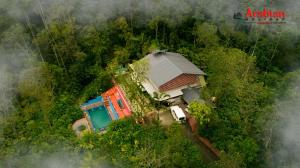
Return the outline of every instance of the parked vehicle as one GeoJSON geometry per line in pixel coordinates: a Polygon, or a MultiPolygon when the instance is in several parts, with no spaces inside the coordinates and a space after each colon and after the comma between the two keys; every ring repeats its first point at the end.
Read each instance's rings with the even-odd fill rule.
{"type": "Polygon", "coordinates": [[[181,123],[185,123],[186,121],[186,116],[183,111],[179,106],[171,106],[170,109],[171,109],[171,113],[173,117],[177,122],[181,123]]]}

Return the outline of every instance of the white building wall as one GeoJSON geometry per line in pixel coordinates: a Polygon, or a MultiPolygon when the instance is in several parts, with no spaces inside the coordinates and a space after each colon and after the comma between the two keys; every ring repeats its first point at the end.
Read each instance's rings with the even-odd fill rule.
{"type": "MultiPolygon", "coordinates": [[[[170,97],[165,98],[160,100],[161,101],[170,99],[183,95],[183,94],[182,90],[187,88],[190,87],[195,87],[199,86],[199,84],[195,84],[193,85],[187,85],[171,90],[164,92],[166,94],[170,96],[170,97]]],[[[153,85],[151,81],[147,80],[141,83],[144,88],[151,97],[153,97],[153,93],[155,92],[159,92],[159,90],[154,84],[153,85]]]]}

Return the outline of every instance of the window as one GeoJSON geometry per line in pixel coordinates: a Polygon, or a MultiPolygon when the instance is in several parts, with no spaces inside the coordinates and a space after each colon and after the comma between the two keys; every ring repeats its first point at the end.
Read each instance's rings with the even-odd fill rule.
{"type": "Polygon", "coordinates": [[[120,108],[123,109],[124,109],[124,106],[120,98],[119,100],[118,98],[117,102],[120,108]]]}

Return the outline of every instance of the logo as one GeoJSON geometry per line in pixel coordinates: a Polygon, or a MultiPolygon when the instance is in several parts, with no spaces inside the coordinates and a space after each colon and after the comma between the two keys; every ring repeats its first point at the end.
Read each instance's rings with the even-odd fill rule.
{"type": "Polygon", "coordinates": [[[234,14],[233,18],[239,20],[240,20],[245,23],[267,24],[286,24],[287,12],[284,10],[273,7],[273,2],[272,0],[246,0],[242,6],[244,7],[244,11],[235,13],[234,14]]]}

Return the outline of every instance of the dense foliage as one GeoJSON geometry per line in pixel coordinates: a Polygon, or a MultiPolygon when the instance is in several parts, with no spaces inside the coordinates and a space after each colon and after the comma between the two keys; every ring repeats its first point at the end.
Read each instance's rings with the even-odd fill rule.
{"type": "MultiPolygon", "coordinates": [[[[225,23],[216,23],[203,13],[200,18],[188,14],[195,12],[191,7],[186,14],[180,18],[168,17],[173,14],[167,11],[161,16],[154,16],[141,25],[141,18],[126,14],[98,23],[83,24],[66,12],[64,17],[46,22],[43,13],[33,14],[25,20],[19,21],[11,17],[8,12],[0,8],[3,13],[0,17],[0,49],[3,53],[16,54],[22,53],[26,59],[26,65],[18,67],[12,61],[13,69],[7,68],[7,75],[9,79],[19,78],[12,84],[16,88],[11,92],[15,93],[13,114],[1,113],[0,156],[0,167],[30,167],[39,166],[40,161],[56,153],[67,153],[74,163],[67,163],[78,167],[96,167],[100,164],[121,167],[265,167],[266,152],[271,148],[265,144],[265,123],[271,119],[274,101],[277,96],[283,93],[287,86],[286,73],[295,68],[296,62],[300,60],[299,53],[300,39],[288,33],[282,33],[280,39],[276,39],[275,35],[251,25],[243,26],[230,26],[225,23]],[[206,107],[201,105],[193,107],[201,126],[199,134],[208,138],[219,149],[223,152],[221,159],[206,166],[201,159],[201,155],[195,145],[183,135],[181,129],[178,125],[174,125],[167,129],[156,123],[145,125],[136,124],[133,119],[118,121],[112,124],[105,135],[87,134],[81,139],[77,138],[71,129],[72,123],[82,117],[82,111],[78,108],[80,104],[89,99],[98,95],[112,86],[111,80],[117,71],[155,49],[167,49],[171,51],[181,53],[207,73],[207,87],[202,90],[203,96],[208,102],[211,97],[216,97],[215,108],[206,107]],[[254,31],[261,31],[260,36],[254,36],[254,31]],[[202,116],[203,111],[208,111],[209,115],[202,116]],[[285,43],[291,39],[294,44],[285,43]],[[274,45],[274,39],[278,40],[274,45]],[[22,71],[17,71],[19,67],[22,71]]],[[[140,16],[132,10],[135,16],[140,16]]]]}
{"type": "MultiPolygon", "coordinates": [[[[98,142],[94,142],[93,147],[100,152],[104,152],[109,155],[108,159],[112,161],[117,167],[196,167],[204,167],[201,158],[201,154],[197,148],[188,140],[183,136],[182,131],[179,125],[173,125],[166,131],[158,124],[152,124],[145,126],[137,125],[134,120],[129,119],[124,121],[117,121],[110,126],[106,134],[100,137],[98,142]],[[103,144],[107,144],[104,147],[103,144]]],[[[83,140],[84,141],[83,145],[90,145],[90,137],[86,136],[83,140]]]]}

